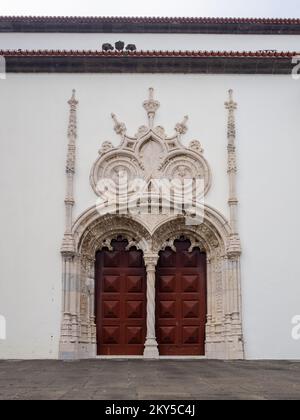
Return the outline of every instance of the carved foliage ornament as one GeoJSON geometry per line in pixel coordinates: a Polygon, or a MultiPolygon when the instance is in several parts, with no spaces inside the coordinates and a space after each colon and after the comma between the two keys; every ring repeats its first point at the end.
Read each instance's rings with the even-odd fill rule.
{"type": "Polygon", "coordinates": [[[132,137],[127,134],[127,129],[124,123],[119,121],[116,115],[112,114],[115,132],[121,137],[121,143],[118,147],[114,147],[108,140],[104,142],[99,152],[100,156],[93,166],[90,177],[90,182],[93,189],[97,196],[102,197],[104,193],[99,185],[99,181],[103,179],[110,179],[115,180],[119,177],[126,175],[128,179],[140,178],[147,182],[151,179],[174,179],[174,177],[194,179],[202,178],[204,182],[204,194],[208,193],[211,183],[211,174],[209,166],[203,155],[203,148],[198,140],[191,141],[190,146],[186,148],[181,142],[181,137],[188,131],[187,123],[189,117],[185,116],[182,122],[175,125],[175,133],[171,136],[167,136],[163,127],[154,125],[156,113],[160,106],[160,103],[154,99],[154,91],[151,87],[149,90],[149,97],[143,104],[148,116],[148,124],[139,127],[136,134],[132,137]]]}

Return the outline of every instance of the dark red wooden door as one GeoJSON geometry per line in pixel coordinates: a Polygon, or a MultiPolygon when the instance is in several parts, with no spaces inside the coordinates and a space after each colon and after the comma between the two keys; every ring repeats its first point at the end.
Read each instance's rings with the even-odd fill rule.
{"type": "Polygon", "coordinates": [[[96,260],[96,314],[97,336],[97,355],[143,355],[146,332],[146,275],[142,252],[135,250],[125,251],[128,242],[120,238],[112,243],[114,251],[102,251],[97,253],[96,260]]]}
{"type": "Polygon", "coordinates": [[[205,355],[205,349],[206,299],[206,255],[198,249],[188,252],[191,243],[183,238],[175,242],[177,253],[168,248],[161,252],[157,268],[156,285],[156,330],[159,347],[159,353],[162,355],[205,355]]]}

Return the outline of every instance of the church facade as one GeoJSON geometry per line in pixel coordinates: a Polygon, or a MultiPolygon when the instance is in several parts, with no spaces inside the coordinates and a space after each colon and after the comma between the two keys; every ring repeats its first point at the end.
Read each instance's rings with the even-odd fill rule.
{"type": "Polygon", "coordinates": [[[0,18],[0,54],[5,65],[5,76],[0,82],[0,116],[2,216],[0,316],[5,322],[5,336],[0,342],[0,358],[50,358],[73,359],[107,357],[242,359],[299,359],[300,342],[292,331],[300,311],[299,294],[298,240],[300,202],[298,152],[300,85],[298,74],[300,22],[296,20],[90,18],[0,18]]]}

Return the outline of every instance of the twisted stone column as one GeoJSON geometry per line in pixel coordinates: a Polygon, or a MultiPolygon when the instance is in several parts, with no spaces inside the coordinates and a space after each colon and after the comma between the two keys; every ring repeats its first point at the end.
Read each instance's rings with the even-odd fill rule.
{"type": "Polygon", "coordinates": [[[151,359],[159,357],[158,346],[156,338],[155,323],[155,287],[156,267],[158,259],[158,254],[145,254],[144,259],[146,267],[147,275],[147,333],[145,345],[144,356],[146,358],[151,358],[151,359]]]}

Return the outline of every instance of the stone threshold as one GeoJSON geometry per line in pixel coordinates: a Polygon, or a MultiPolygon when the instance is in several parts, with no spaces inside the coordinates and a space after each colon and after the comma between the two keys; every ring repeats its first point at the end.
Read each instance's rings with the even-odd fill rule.
{"type": "Polygon", "coordinates": [[[114,360],[112,359],[121,360],[207,360],[207,356],[160,356],[157,358],[150,358],[142,356],[112,356],[114,355],[108,356],[105,355],[101,356],[97,356],[96,359],[99,360],[114,360]]]}

